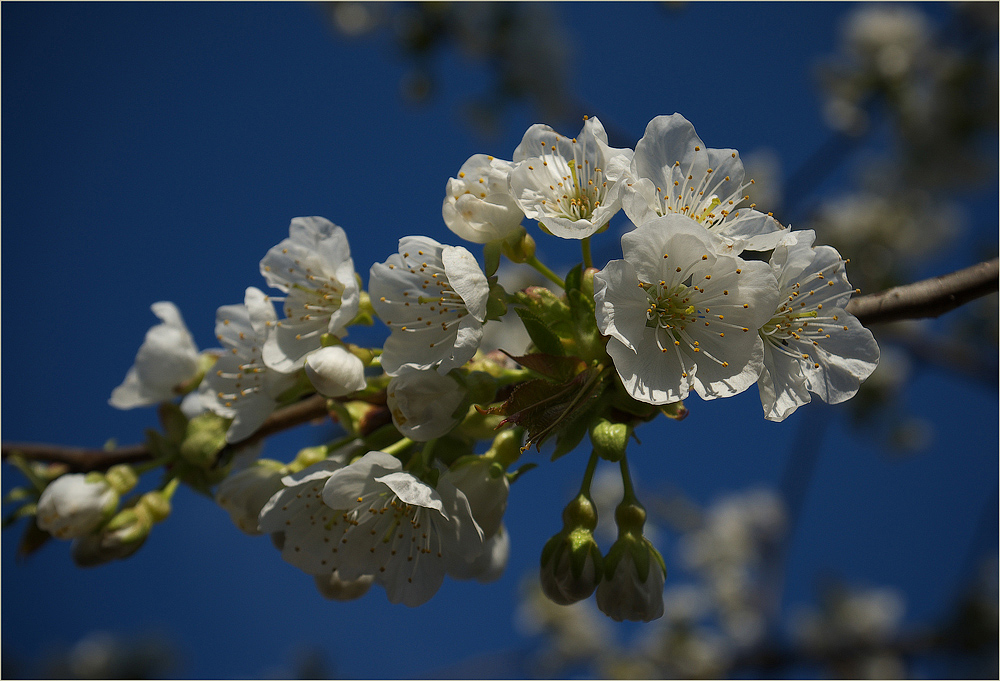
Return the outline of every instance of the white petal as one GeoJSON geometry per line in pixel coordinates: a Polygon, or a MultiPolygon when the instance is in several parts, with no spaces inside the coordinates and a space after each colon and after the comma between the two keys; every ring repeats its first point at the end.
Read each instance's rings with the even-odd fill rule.
{"type": "Polygon", "coordinates": [[[446,517],[442,500],[436,490],[407,472],[397,472],[374,478],[378,482],[385,485],[403,502],[409,504],[437,510],[441,515],[446,517]]]}
{"type": "Polygon", "coordinates": [[[306,357],[305,370],[310,381],[319,393],[331,397],[339,397],[364,389],[366,385],[363,362],[356,356],[340,346],[331,346],[318,349],[306,357]]]}

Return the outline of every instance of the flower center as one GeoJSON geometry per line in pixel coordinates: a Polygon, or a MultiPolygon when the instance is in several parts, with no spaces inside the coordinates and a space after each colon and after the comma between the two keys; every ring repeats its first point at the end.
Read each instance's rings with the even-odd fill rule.
{"type": "Polygon", "coordinates": [[[761,338],[775,350],[797,360],[812,361],[814,368],[819,368],[820,364],[809,354],[817,351],[824,339],[830,338],[829,329],[840,325],[846,332],[849,327],[841,325],[838,314],[828,314],[823,311],[824,304],[829,304],[831,299],[843,293],[843,288],[835,286],[836,280],[832,278],[846,261],[840,261],[820,270],[784,289],[785,299],[774,315],[759,331],[761,338]]]}
{"type": "MultiPolygon", "coordinates": [[[[727,176],[712,187],[712,180],[717,179],[712,168],[707,168],[699,177],[695,175],[695,160],[693,160],[685,172],[681,170],[680,161],[676,161],[671,171],[672,187],[656,187],[657,201],[657,211],[659,215],[678,213],[688,216],[710,229],[731,217],[738,218],[738,206],[744,201],[749,200],[749,196],[743,193],[746,188],[754,184],[753,179],[735,188],[730,188],[731,178],[727,176]],[[724,197],[719,194],[728,191],[724,197]]],[[[695,146],[696,158],[703,149],[695,146]]],[[[754,208],[756,204],[749,204],[750,209],[754,208]]]]}
{"type": "MultiPolygon", "coordinates": [[[[552,175],[547,192],[554,206],[543,200],[549,211],[560,217],[575,221],[580,220],[590,220],[603,202],[607,192],[607,185],[601,168],[594,167],[588,153],[586,138],[582,145],[574,138],[572,142],[573,158],[567,160],[556,153],[556,145],[547,146],[543,141],[541,159],[543,164],[552,175]]],[[[594,150],[590,150],[590,157],[600,158],[594,150]]],[[[535,170],[530,165],[528,170],[535,170]]]]}

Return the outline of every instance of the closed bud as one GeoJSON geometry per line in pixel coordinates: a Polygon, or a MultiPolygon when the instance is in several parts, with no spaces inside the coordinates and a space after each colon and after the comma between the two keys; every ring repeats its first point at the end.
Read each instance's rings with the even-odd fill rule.
{"type": "Polygon", "coordinates": [[[152,523],[159,523],[166,519],[171,513],[171,505],[170,498],[162,492],[157,490],[146,493],[140,499],[136,508],[142,508],[147,512],[152,523]]]}
{"type": "MultiPolygon", "coordinates": [[[[250,535],[261,534],[258,525],[258,517],[262,509],[271,497],[284,488],[281,479],[287,471],[280,461],[260,460],[244,470],[231,474],[220,484],[216,493],[216,501],[229,515],[234,524],[243,532],[250,535]]],[[[296,463],[305,451],[321,450],[324,456],[317,460],[325,458],[326,446],[302,449],[296,463]]]]}
{"type": "Polygon", "coordinates": [[[120,495],[125,494],[135,487],[138,481],[138,477],[131,465],[123,464],[119,464],[113,466],[107,470],[104,476],[108,484],[120,495]]]}
{"type": "Polygon", "coordinates": [[[485,405],[494,401],[497,389],[497,380],[484,371],[472,371],[467,376],[461,377],[460,381],[466,389],[467,396],[470,401],[475,404],[485,405]]]}
{"type": "Polygon", "coordinates": [[[663,615],[663,590],[665,578],[665,564],[660,554],[645,537],[623,532],[609,551],[605,561],[606,569],[604,579],[597,588],[597,605],[603,612],[616,621],[651,621],[663,615]]]}
{"type": "Polygon", "coordinates": [[[114,513],[119,501],[119,496],[101,473],[85,474],[67,474],[54,479],[43,491],[38,502],[36,512],[36,523],[39,528],[60,539],[71,539],[83,536],[95,530],[114,513]]]}
{"type": "Polygon", "coordinates": [[[226,444],[226,431],[229,426],[227,421],[211,412],[206,412],[193,418],[188,422],[184,439],[179,448],[181,456],[188,462],[200,468],[205,469],[212,467],[215,463],[217,455],[226,444]]]}
{"type": "Polygon", "coordinates": [[[663,616],[663,591],[666,569],[662,556],[642,534],[646,516],[645,510],[632,494],[627,494],[615,510],[615,517],[618,528],[618,537],[605,558],[605,569],[604,580],[597,588],[597,604],[602,611],[614,620],[650,621],[663,616]]]}
{"type": "Polygon", "coordinates": [[[601,417],[590,429],[590,439],[594,450],[601,458],[613,462],[620,461],[625,454],[630,432],[630,428],[625,424],[612,422],[601,417]]]}
{"type": "Polygon", "coordinates": [[[502,241],[502,250],[504,255],[513,262],[518,263],[523,263],[535,256],[536,247],[534,239],[529,235],[523,226],[519,226],[502,241]]]}
{"type": "Polygon", "coordinates": [[[490,449],[486,452],[485,456],[495,461],[505,468],[505,469],[518,460],[521,455],[521,443],[523,435],[520,429],[513,429],[509,428],[502,431],[495,436],[490,449]]]}
{"type": "Polygon", "coordinates": [[[568,605],[587,598],[593,593],[602,579],[604,568],[601,552],[593,536],[593,530],[597,524],[597,514],[592,502],[585,494],[581,494],[563,510],[564,528],[550,539],[542,549],[540,579],[543,592],[552,601],[561,605],[568,605]]]}

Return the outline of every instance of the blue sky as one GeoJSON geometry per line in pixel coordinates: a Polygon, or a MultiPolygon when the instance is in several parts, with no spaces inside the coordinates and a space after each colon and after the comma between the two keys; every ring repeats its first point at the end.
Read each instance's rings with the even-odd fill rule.
{"type": "MultiPolygon", "coordinates": [[[[317,6],[293,4],[2,4],[2,133],[3,439],[87,446],[139,442],[156,421],[153,410],[116,411],[106,404],[154,319],[148,305],[161,299],[177,302],[200,348],[212,347],[215,308],[242,301],[246,286],[264,287],[257,264],[297,215],[324,215],[347,230],[356,266],[367,284],[367,267],[394,251],[398,237],[416,233],[457,244],[439,216],[445,183],[474,152],[508,158],[535,116],[525,105],[511,109],[500,137],[483,141],[457,114],[469,92],[482,92],[486,69],[449,51],[435,59],[442,86],[428,105],[414,108],[398,95],[404,65],[386,41],[338,38],[317,6]]],[[[54,645],[68,645],[97,628],[121,634],[164,631],[182,651],[180,676],[229,678],[262,676],[289,662],[302,646],[319,646],[342,677],[429,677],[467,657],[495,651],[528,651],[534,644],[513,626],[519,581],[535,569],[543,542],[560,528],[559,512],[579,483],[587,453],[583,449],[552,464],[533,454],[542,465],[514,485],[507,520],[514,548],[504,578],[488,586],[447,581],[433,601],[415,610],[389,604],[380,589],[351,604],[320,599],[310,578],[284,563],[266,539],[243,536],[213,502],[184,489],[175,497],[174,512],[133,559],[85,571],[73,566],[67,545],[53,542],[26,562],[14,562],[17,529],[3,533],[3,653],[31,664],[54,645]]],[[[985,543],[975,539],[977,519],[996,494],[997,396],[995,386],[920,367],[905,399],[909,411],[934,423],[933,446],[909,458],[889,458],[874,439],[850,428],[844,408],[801,410],[784,424],[765,423],[755,391],[713,404],[692,399],[687,421],[649,424],[629,457],[641,489],[673,485],[703,504],[727,492],[777,483],[798,437],[819,448],[817,470],[791,547],[785,604],[811,602],[818,577],[834,573],[855,584],[897,586],[906,594],[909,622],[940,615],[964,579],[971,543],[995,554],[995,531],[985,543]]],[[[656,4],[556,4],[578,66],[572,85],[593,114],[637,140],[653,116],[681,111],[709,146],[775,150],[787,172],[797,167],[827,138],[813,76],[817,59],[834,50],[837,26],[851,4],[696,4],[669,13],[656,4]]],[[[315,434],[290,432],[269,442],[266,456],[288,459],[315,434]]],[[[570,264],[578,249],[534,233],[549,264],[570,264]]],[[[975,261],[966,241],[936,260],[934,275],[975,261]]],[[[595,258],[620,257],[611,229],[595,247],[595,258]]],[[[970,214],[994,216],[996,196],[969,200],[970,214]]],[[[386,331],[378,327],[351,334],[356,343],[379,343],[386,331]]],[[[675,545],[660,546],[669,566],[677,565],[675,545]]],[[[3,490],[17,483],[17,473],[4,467],[3,490]]]]}

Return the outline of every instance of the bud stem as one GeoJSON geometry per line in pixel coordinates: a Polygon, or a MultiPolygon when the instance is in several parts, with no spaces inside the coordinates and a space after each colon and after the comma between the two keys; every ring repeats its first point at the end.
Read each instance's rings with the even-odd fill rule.
{"type": "Polygon", "coordinates": [[[593,451],[590,457],[581,486],[580,495],[590,498],[590,489],[593,477],[595,473],[597,464],[599,457],[596,451],[593,451]]]}
{"type": "Polygon", "coordinates": [[[565,288],[565,284],[563,280],[551,270],[538,260],[536,256],[532,256],[525,261],[525,262],[561,288],[565,288]]]}
{"type": "Polygon", "coordinates": [[[583,268],[585,269],[593,267],[590,240],[591,242],[591,237],[587,237],[581,240],[582,258],[583,268]]]}

